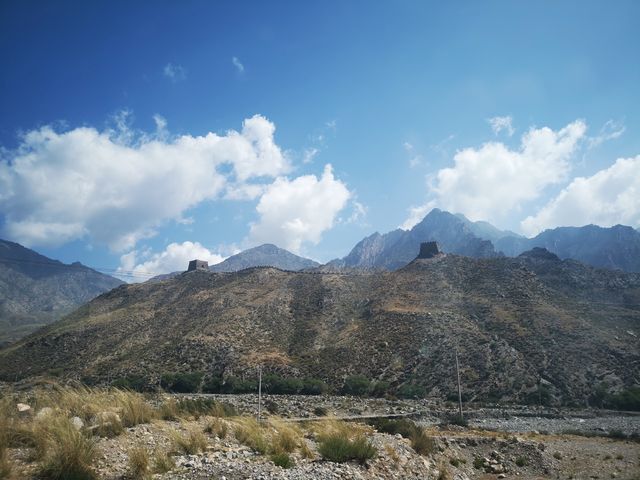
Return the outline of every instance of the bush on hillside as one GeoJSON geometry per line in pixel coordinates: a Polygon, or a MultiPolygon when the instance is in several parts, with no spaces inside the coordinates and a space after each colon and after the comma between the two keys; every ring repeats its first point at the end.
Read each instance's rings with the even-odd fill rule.
{"type": "Polygon", "coordinates": [[[160,383],[163,389],[175,393],[194,393],[199,391],[203,376],[202,372],[190,372],[186,373],[180,373],[162,374],[160,383]]]}
{"type": "Polygon", "coordinates": [[[369,391],[371,381],[363,375],[353,375],[348,377],[347,377],[343,386],[342,391],[343,394],[357,396],[365,396],[369,391]]]}

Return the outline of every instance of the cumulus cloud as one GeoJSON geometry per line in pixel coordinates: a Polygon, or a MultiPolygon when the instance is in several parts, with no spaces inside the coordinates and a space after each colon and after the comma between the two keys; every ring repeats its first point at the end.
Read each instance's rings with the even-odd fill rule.
{"type": "Polygon", "coordinates": [[[171,63],[167,63],[163,69],[163,75],[173,82],[178,82],[186,79],[187,75],[186,69],[180,65],[175,64],[171,63]]]}
{"type": "Polygon", "coordinates": [[[318,243],[321,239],[322,234],[333,226],[337,215],[346,205],[352,195],[345,184],[334,177],[331,165],[326,165],[320,179],[313,175],[300,176],[292,180],[284,177],[277,178],[265,191],[261,197],[256,208],[260,217],[258,221],[251,225],[250,240],[256,244],[270,242],[295,252],[299,252],[303,242],[318,243]]]}
{"type": "Polygon", "coordinates": [[[165,119],[155,116],[158,131],[154,135],[140,134],[127,127],[125,115],[116,122],[117,128],[103,131],[85,127],[59,132],[48,126],[26,133],[15,151],[0,150],[0,211],[4,217],[3,235],[27,245],[54,246],[85,237],[119,251],[130,249],[141,239],[154,235],[157,227],[170,220],[181,221],[185,212],[199,203],[222,196],[228,188],[249,197],[258,195],[262,189],[251,188],[249,181],[279,176],[291,170],[289,162],[274,140],[275,125],[259,114],[245,120],[241,132],[231,130],[222,135],[211,132],[203,136],[186,135],[168,138],[165,119]]]}
{"type": "Polygon", "coordinates": [[[598,172],[590,177],[577,177],[554,198],[545,205],[537,214],[527,217],[520,225],[525,234],[534,235],[545,229],[560,226],[580,226],[588,224],[596,224],[602,226],[611,226],[617,224],[631,225],[636,228],[640,226],[640,155],[633,158],[619,159],[611,166],[598,172]]]}
{"type": "Polygon", "coordinates": [[[504,130],[508,136],[512,136],[515,131],[512,125],[512,116],[497,116],[487,119],[487,121],[491,127],[495,135],[497,135],[504,130]]]}
{"type": "Polygon", "coordinates": [[[238,73],[242,74],[244,72],[245,68],[244,66],[236,56],[232,57],[232,63],[236,69],[237,69],[238,73]]]}
{"type": "Polygon", "coordinates": [[[209,265],[220,263],[226,258],[211,251],[197,242],[186,241],[182,243],[170,243],[162,253],[152,253],[148,251],[142,252],[135,250],[121,256],[117,275],[131,281],[143,281],[156,275],[186,270],[190,260],[196,259],[208,261],[209,265]]]}
{"type": "Polygon", "coordinates": [[[420,220],[419,215],[437,206],[449,211],[464,214],[472,220],[499,219],[520,208],[524,203],[537,199],[547,186],[565,181],[571,166],[570,160],[586,130],[586,124],[581,121],[576,121],[557,131],[545,127],[537,129],[533,128],[523,135],[519,149],[513,151],[501,142],[488,142],[477,148],[468,148],[457,152],[454,157],[454,166],[440,170],[429,180],[429,200],[422,206],[412,207],[409,218],[403,223],[402,228],[410,228],[420,220]]]}

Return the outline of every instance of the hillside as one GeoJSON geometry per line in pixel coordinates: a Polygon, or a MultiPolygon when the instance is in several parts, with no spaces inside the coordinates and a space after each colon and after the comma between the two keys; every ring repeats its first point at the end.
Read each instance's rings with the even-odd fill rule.
{"type": "Polygon", "coordinates": [[[228,258],[218,264],[210,266],[211,272],[233,272],[249,268],[261,266],[268,266],[291,271],[297,271],[320,266],[317,262],[294,254],[288,251],[271,244],[265,244],[242,251],[228,258]]]}
{"type": "Polygon", "coordinates": [[[122,284],[120,280],[98,272],[78,263],[67,265],[39,254],[16,243],[0,240],[0,345],[8,343],[24,336],[41,326],[55,321],[100,294],[122,284]]]}
{"type": "Polygon", "coordinates": [[[343,275],[332,273],[287,272],[272,268],[254,268],[235,273],[190,272],[162,282],[121,286],[95,299],[62,320],[0,352],[0,377],[11,380],[55,371],[92,382],[105,382],[131,374],[141,375],[154,385],[163,372],[203,371],[208,377],[253,376],[259,362],[280,375],[321,378],[338,390],[346,377],[355,373],[390,383],[392,389],[407,385],[423,386],[430,395],[447,397],[454,393],[453,348],[459,348],[464,396],[492,400],[524,400],[544,394],[551,402],[584,403],[595,386],[605,382],[613,390],[632,386],[640,375],[639,331],[640,321],[640,276],[596,269],[571,261],[563,261],[541,249],[516,258],[474,259],[448,254],[415,261],[394,272],[343,275]]]}

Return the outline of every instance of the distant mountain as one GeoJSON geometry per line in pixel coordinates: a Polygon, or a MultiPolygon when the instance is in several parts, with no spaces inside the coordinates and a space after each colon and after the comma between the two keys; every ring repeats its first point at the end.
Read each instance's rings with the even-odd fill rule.
{"type": "Polygon", "coordinates": [[[193,272],[160,282],[125,285],[102,295],[61,320],[0,351],[0,379],[18,379],[49,374],[53,368],[63,378],[79,378],[103,384],[128,375],[138,375],[154,386],[163,373],[199,371],[208,379],[253,378],[257,364],[282,376],[320,378],[338,391],[348,376],[358,374],[390,384],[390,391],[418,385],[426,394],[443,398],[456,395],[454,348],[459,354],[462,389],[469,398],[493,401],[544,401],[552,404],[584,405],[597,386],[606,384],[613,392],[635,386],[640,375],[638,340],[640,320],[640,275],[596,268],[560,258],[540,248],[517,257],[478,259],[448,254],[419,259],[393,272],[341,274],[284,271],[272,268],[246,269],[234,275],[193,272]]]}
{"type": "Polygon", "coordinates": [[[77,307],[89,301],[98,295],[124,283],[120,280],[93,270],[77,262],[69,265],[51,259],[13,242],[0,240],[0,345],[14,341],[26,335],[41,326],[57,320],[77,307]]]}
{"type": "MultiPolygon", "coordinates": [[[[483,231],[498,237],[500,231],[486,222],[471,222],[464,217],[455,215],[438,209],[433,209],[423,220],[408,231],[398,229],[382,235],[377,232],[359,242],[346,257],[329,262],[323,269],[330,270],[337,268],[362,268],[366,269],[379,268],[389,270],[395,270],[406,265],[416,258],[422,242],[431,241],[437,241],[444,252],[479,258],[490,258],[499,256],[489,240],[481,238],[473,231],[483,231]]],[[[512,232],[501,232],[506,236],[512,232]]]]}
{"type": "Polygon", "coordinates": [[[508,256],[516,256],[525,251],[537,247],[545,248],[563,259],[571,258],[600,268],[617,269],[629,272],[640,272],[640,232],[628,226],[618,225],[608,228],[600,227],[593,224],[581,227],[561,227],[545,231],[533,238],[529,239],[522,237],[507,236],[494,240],[495,248],[508,256]]]}
{"type": "Polygon", "coordinates": [[[224,260],[223,262],[209,267],[212,272],[233,272],[259,266],[268,266],[290,271],[298,271],[319,266],[320,264],[310,259],[298,256],[286,250],[280,248],[272,244],[265,244],[245,250],[224,260]]]}

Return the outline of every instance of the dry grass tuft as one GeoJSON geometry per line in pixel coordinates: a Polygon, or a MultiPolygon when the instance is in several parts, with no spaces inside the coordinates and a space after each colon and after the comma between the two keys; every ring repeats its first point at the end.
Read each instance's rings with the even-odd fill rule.
{"type": "Polygon", "coordinates": [[[130,477],[134,479],[146,479],[150,477],[150,464],[148,452],[144,447],[135,447],[129,451],[129,459],[128,464],[130,477]]]}
{"type": "Polygon", "coordinates": [[[268,449],[268,445],[263,427],[254,419],[246,417],[235,420],[237,425],[234,432],[236,439],[241,443],[251,448],[255,451],[261,454],[265,454],[268,449]]]}
{"type": "Polygon", "coordinates": [[[205,451],[207,446],[207,439],[202,433],[194,430],[191,430],[185,435],[173,430],[170,434],[177,452],[192,455],[205,451]]]}
{"type": "Polygon", "coordinates": [[[68,418],[62,417],[47,419],[47,426],[41,426],[38,432],[46,438],[46,448],[40,472],[40,477],[53,480],[90,480],[97,477],[92,468],[97,455],[97,450],[94,441],[75,428],[68,418]]]}
{"type": "Polygon", "coordinates": [[[164,451],[160,451],[155,453],[154,460],[154,464],[153,468],[155,473],[167,473],[175,468],[175,462],[168,452],[164,451]]]}
{"type": "Polygon", "coordinates": [[[226,422],[218,417],[211,417],[213,418],[208,418],[204,430],[205,433],[213,434],[220,439],[226,438],[228,431],[228,427],[226,422]]]}

